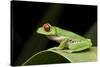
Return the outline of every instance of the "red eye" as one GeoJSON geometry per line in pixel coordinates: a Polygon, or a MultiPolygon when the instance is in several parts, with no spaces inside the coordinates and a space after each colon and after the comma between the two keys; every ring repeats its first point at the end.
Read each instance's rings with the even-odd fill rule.
{"type": "Polygon", "coordinates": [[[48,23],[45,23],[43,26],[45,31],[48,32],[50,31],[50,26],[52,26],[48,23]]]}

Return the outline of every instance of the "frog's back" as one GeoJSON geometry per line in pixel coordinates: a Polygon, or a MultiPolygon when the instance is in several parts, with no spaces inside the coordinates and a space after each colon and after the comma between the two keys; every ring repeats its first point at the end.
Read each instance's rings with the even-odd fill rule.
{"type": "Polygon", "coordinates": [[[70,39],[82,40],[87,39],[73,32],[59,28],[60,27],[55,27],[57,31],[56,31],[58,36],[63,36],[70,39]]]}

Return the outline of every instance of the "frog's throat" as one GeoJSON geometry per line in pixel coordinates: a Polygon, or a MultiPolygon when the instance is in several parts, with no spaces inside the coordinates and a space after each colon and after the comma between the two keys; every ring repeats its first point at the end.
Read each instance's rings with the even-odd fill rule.
{"type": "Polygon", "coordinates": [[[53,41],[62,42],[60,41],[64,40],[65,37],[63,36],[58,36],[54,35],[52,36],[46,36],[51,40],[55,40],[53,41]]]}

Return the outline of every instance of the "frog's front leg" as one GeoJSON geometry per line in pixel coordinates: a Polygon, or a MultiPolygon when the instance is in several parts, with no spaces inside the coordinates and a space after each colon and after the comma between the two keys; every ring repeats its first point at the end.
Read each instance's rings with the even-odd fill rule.
{"type": "Polygon", "coordinates": [[[85,39],[87,40],[83,40],[78,42],[79,41],[73,41],[75,42],[68,43],[68,50],[63,50],[66,52],[71,52],[69,53],[73,52],[77,52],[85,50],[91,47],[92,45],[92,43],[90,39],[85,39]]]}
{"type": "Polygon", "coordinates": [[[59,46],[57,47],[51,48],[57,50],[62,50],[68,47],[67,42],[68,39],[65,39],[61,41],[59,46]]]}

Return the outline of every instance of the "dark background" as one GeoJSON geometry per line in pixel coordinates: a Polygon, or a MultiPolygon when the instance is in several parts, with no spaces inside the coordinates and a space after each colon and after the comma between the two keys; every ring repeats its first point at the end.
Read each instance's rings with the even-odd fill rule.
{"type": "Polygon", "coordinates": [[[11,34],[11,65],[20,65],[26,61],[29,57],[38,52],[49,48],[55,46],[60,45],[57,42],[49,40],[45,36],[37,34],[36,32],[37,28],[41,26],[45,23],[48,22],[52,25],[54,25],[64,29],[70,30],[76,33],[92,39],[95,46],[96,44],[97,26],[97,6],[91,5],[84,5],[66,4],[48,3],[38,2],[34,2],[16,1],[11,1],[11,34]]]}

